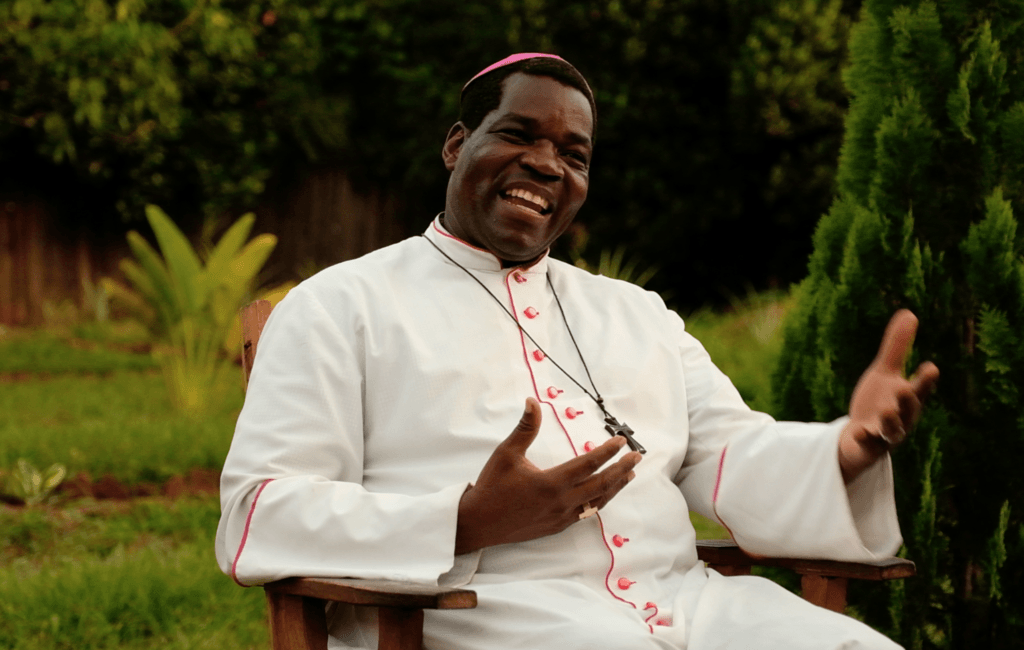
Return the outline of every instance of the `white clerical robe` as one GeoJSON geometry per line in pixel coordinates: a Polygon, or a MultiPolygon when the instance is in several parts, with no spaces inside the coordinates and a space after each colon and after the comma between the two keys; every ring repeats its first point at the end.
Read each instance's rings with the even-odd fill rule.
{"type": "MultiPolygon", "coordinates": [[[[845,487],[836,456],[842,420],[829,424],[784,423],[750,410],[677,316],[653,293],[545,257],[528,268],[503,268],[494,256],[454,238],[435,220],[425,234],[330,268],[299,284],[275,309],[262,334],[245,402],[222,476],[222,516],[215,546],[221,568],[244,586],[292,576],[380,578],[472,588],[479,594],[478,609],[426,613],[426,648],[618,649],[898,647],[858,622],[810,605],[760,577],[725,578],[698,562],[689,508],[724,524],[748,553],[864,561],[891,556],[901,545],[888,457],[845,487]],[[576,382],[592,391],[581,355],[609,412],[630,425],[647,451],[632,481],[595,516],[574,524],[557,535],[454,555],[458,501],[499,442],[511,434],[530,395],[542,403],[543,425],[526,456],[541,469],[558,465],[608,439],[600,409],[576,382]],[[494,297],[431,245],[431,241],[471,272],[494,297]],[[534,339],[525,337],[499,301],[534,339]]],[[[329,613],[333,648],[375,648],[374,610],[339,608],[329,613]]]]}

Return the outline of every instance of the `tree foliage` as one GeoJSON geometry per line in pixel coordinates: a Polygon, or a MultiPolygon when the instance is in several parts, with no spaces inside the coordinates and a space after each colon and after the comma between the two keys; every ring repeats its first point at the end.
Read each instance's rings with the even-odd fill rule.
{"type": "Polygon", "coordinates": [[[1024,449],[1024,238],[1015,218],[1024,208],[1024,148],[1021,144],[1024,109],[1024,2],[1006,0],[986,3],[868,0],[853,33],[845,81],[852,97],[838,173],[838,192],[832,207],[817,225],[808,276],[798,288],[798,301],[786,327],[785,345],[774,386],[783,418],[833,418],[843,414],[858,376],[870,361],[887,319],[899,306],[913,309],[921,323],[911,367],[925,359],[936,361],[942,372],[941,384],[910,441],[894,455],[898,504],[908,555],[918,563],[919,577],[893,588],[887,604],[859,602],[871,622],[888,627],[907,648],[1019,648],[1024,627],[1024,482],[1017,466],[1024,449]]]}
{"type": "Polygon", "coordinates": [[[254,209],[269,188],[285,186],[313,164],[346,166],[359,189],[379,188],[399,198],[406,221],[417,230],[442,207],[447,176],[437,152],[456,115],[459,87],[479,69],[515,50],[557,51],[583,70],[596,90],[600,120],[590,199],[580,216],[597,251],[625,245],[662,270],[651,284],[690,306],[721,297],[720,286],[742,294],[748,281],[764,286],[773,275],[783,283],[800,275],[811,225],[829,201],[845,103],[838,75],[855,0],[599,0],[594,2],[354,0],[11,0],[0,7],[0,162],[13,170],[7,185],[74,195],[69,210],[75,220],[98,220],[115,205],[125,218],[140,219],[145,204],[157,202],[177,218],[254,209]]]}
{"type": "Polygon", "coordinates": [[[251,205],[262,192],[279,156],[297,146],[313,158],[318,148],[344,145],[346,100],[322,82],[322,60],[317,11],[275,0],[261,6],[251,3],[224,3],[208,0],[117,0],[15,0],[0,6],[0,139],[9,143],[2,161],[12,167],[26,156],[25,142],[56,167],[71,167],[86,184],[110,187],[116,207],[125,217],[140,218],[145,203],[158,202],[209,213],[251,205]]]}

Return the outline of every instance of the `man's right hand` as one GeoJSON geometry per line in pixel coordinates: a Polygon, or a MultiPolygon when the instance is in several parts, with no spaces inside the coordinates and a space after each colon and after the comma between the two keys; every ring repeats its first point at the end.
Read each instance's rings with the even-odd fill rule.
{"type": "Polygon", "coordinates": [[[459,507],[456,540],[456,555],[495,545],[529,540],[557,533],[577,522],[586,504],[600,509],[635,476],[633,469],[642,457],[638,452],[631,452],[603,470],[598,472],[627,442],[617,435],[593,450],[547,470],[541,470],[526,458],[526,452],[538,434],[541,422],[541,406],[535,398],[528,398],[522,418],[509,437],[499,444],[483,468],[476,483],[463,494],[459,507]]]}

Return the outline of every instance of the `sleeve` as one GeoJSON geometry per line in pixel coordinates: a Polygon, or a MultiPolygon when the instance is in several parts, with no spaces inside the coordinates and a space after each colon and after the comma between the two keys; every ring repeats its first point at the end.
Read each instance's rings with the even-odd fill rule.
{"type": "Polygon", "coordinates": [[[454,484],[435,493],[416,496],[368,492],[363,486],[363,360],[359,332],[343,333],[311,291],[300,285],[274,309],[261,337],[247,393],[221,477],[222,514],[216,537],[216,554],[220,568],[244,586],[292,576],[376,578],[453,586],[464,582],[475,567],[456,562],[454,551],[458,504],[468,484],[454,484]]]}
{"type": "Polygon", "coordinates": [[[678,320],[681,359],[684,369],[690,438],[686,457],[677,481],[691,509],[722,523],[745,552],[760,555],[866,561],[892,556],[902,543],[895,507],[892,468],[888,455],[847,486],[843,480],[838,460],[838,440],[846,418],[829,423],[778,422],[766,414],[750,410],[728,378],[713,363],[702,345],[684,330],[678,320]]]}

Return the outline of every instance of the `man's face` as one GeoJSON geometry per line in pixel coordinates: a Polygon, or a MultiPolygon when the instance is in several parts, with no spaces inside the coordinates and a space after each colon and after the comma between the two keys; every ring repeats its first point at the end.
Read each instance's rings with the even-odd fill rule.
{"type": "Polygon", "coordinates": [[[446,199],[445,226],[456,236],[471,244],[489,251],[507,264],[534,261],[568,227],[587,195],[592,144],[593,121],[590,106],[584,94],[551,78],[516,73],[504,80],[502,101],[471,134],[460,122],[451,128],[443,150],[444,162],[451,173],[446,199]]]}

